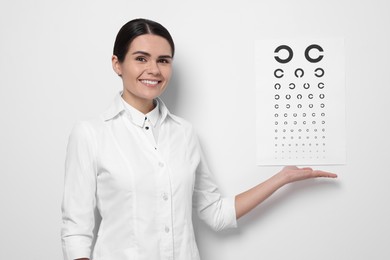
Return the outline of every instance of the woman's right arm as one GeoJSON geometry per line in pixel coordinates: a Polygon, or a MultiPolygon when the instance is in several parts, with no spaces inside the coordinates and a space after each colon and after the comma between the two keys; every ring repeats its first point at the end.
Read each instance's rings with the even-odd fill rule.
{"type": "Polygon", "coordinates": [[[91,251],[94,234],[93,233],[95,226],[95,212],[96,200],[95,196],[96,190],[96,172],[95,161],[96,147],[94,131],[89,123],[79,123],[75,125],[69,138],[65,166],[65,173],[64,188],[62,206],[62,226],[61,230],[62,246],[65,260],[84,259],[88,259],[91,255],[91,251]]]}
{"type": "Polygon", "coordinates": [[[280,172],[276,174],[267,180],[252,188],[236,196],[235,201],[236,215],[237,219],[246,214],[258,205],[260,204],[280,188],[289,183],[308,179],[313,178],[317,178],[321,177],[326,178],[337,178],[337,174],[322,171],[318,170],[314,170],[311,168],[300,168],[293,166],[288,166],[283,168],[280,172]]]}

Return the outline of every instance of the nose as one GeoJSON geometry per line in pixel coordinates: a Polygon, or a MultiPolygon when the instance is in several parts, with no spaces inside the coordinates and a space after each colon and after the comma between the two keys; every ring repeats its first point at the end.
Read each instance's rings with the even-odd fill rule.
{"type": "Polygon", "coordinates": [[[153,61],[151,61],[148,63],[147,72],[150,74],[154,75],[158,75],[160,74],[160,70],[157,62],[153,61]]]}

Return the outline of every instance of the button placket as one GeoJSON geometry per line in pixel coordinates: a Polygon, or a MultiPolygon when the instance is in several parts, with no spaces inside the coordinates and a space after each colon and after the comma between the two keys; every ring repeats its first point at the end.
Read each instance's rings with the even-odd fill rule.
{"type": "Polygon", "coordinates": [[[145,117],[144,119],[144,123],[142,127],[142,130],[145,136],[148,140],[151,145],[152,145],[153,149],[153,150],[157,150],[157,143],[154,134],[153,130],[153,126],[151,122],[148,117],[145,117]]]}
{"type": "Polygon", "coordinates": [[[150,121],[148,120],[146,120],[144,125],[144,129],[147,130],[149,130],[151,126],[150,123],[150,121]]]}
{"type": "Polygon", "coordinates": [[[169,259],[169,257],[173,257],[173,251],[174,247],[173,243],[174,239],[173,240],[174,233],[172,219],[172,199],[170,179],[170,173],[168,165],[164,160],[160,153],[157,153],[158,160],[156,165],[158,168],[160,180],[159,182],[159,186],[160,194],[159,192],[160,207],[160,215],[161,219],[159,222],[160,226],[160,230],[162,237],[162,242],[161,247],[162,251],[162,255],[165,255],[164,259],[169,259]]]}

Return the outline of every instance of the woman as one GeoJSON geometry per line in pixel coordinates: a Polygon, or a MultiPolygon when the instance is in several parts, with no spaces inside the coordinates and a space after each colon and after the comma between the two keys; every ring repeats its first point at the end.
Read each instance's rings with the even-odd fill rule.
{"type": "Polygon", "coordinates": [[[174,52],[174,43],[169,33],[161,24],[145,19],[135,19],[123,25],[116,38],[112,60],[113,69],[123,80],[123,90],[117,96],[111,106],[98,118],[76,124],[69,138],[66,162],[65,185],[62,209],[63,213],[62,241],[65,260],[84,259],[92,259],[96,260],[167,259],[185,260],[200,259],[194,236],[192,221],[192,210],[196,210],[198,216],[215,230],[236,227],[236,220],[258,205],[278,189],[288,183],[315,177],[325,177],[336,178],[335,174],[305,168],[287,167],[266,181],[251,189],[234,197],[226,198],[222,197],[204,161],[197,138],[190,124],[181,118],[171,114],[159,97],[165,90],[171,77],[174,52]],[[96,211],[102,218],[96,238],[94,234],[96,211]]]}

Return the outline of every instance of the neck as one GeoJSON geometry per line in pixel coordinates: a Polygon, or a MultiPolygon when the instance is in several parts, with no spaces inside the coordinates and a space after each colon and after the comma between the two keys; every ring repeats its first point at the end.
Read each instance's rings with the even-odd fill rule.
{"type": "Polygon", "coordinates": [[[144,114],[146,114],[153,110],[155,106],[153,100],[144,99],[138,98],[132,98],[125,94],[125,91],[122,95],[122,97],[125,101],[127,103],[136,109],[144,114]]]}

